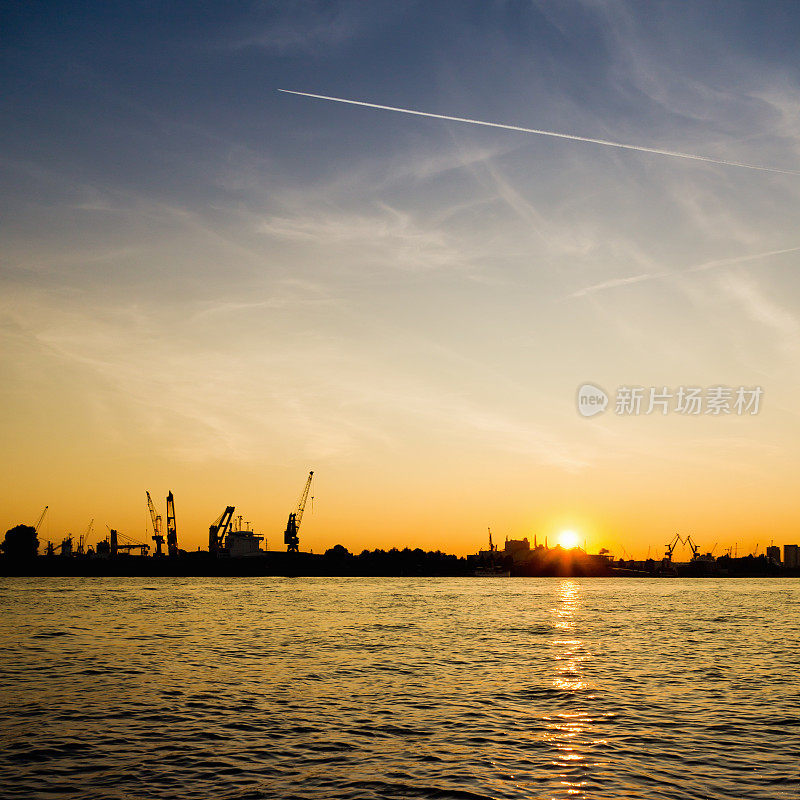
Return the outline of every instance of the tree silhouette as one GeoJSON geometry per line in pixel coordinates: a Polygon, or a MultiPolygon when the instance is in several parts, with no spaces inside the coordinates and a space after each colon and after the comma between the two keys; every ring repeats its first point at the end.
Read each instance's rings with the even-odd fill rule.
{"type": "Polygon", "coordinates": [[[29,525],[20,524],[11,529],[6,532],[4,540],[0,547],[4,552],[5,556],[12,559],[22,559],[35,557],[38,553],[38,549],[39,543],[36,529],[29,525]]]}

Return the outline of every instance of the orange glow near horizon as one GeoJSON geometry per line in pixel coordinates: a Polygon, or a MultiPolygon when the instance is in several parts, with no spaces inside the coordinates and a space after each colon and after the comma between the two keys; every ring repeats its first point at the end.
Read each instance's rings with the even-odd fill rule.
{"type": "MultiPolygon", "coordinates": [[[[737,543],[740,556],[773,542],[780,545],[797,540],[789,470],[773,473],[768,481],[748,465],[721,464],[715,472],[700,474],[703,463],[672,471],[667,464],[653,463],[649,482],[617,465],[614,469],[566,471],[532,464],[524,455],[483,453],[483,457],[453,463],[434,441],[409,443],[431,459],[417,462],[398,449],[380,462],[361,453],[270,464],[219,458],[192,462],[176,457],[152,459],[130,451],[94,453],[62,440],[49,449],[46,472],[39,458],[22,458],[8,475],[8,499],[2,514],[3,531],[20,523],[35,524],[45,504],[50,506],[38,539],[59,542],[65,534],[81,535],[94,517],[93,544],[107,534],[106,524],[135,540],[154,544],[144,489],[150,490],[158,513],[164,516],[166,491],[174,491],[179,544],[185,550],[207,549],[209,526],[229,504],[260,534],[266,535],[269,549],[283,549],[283,533],[309,470],[314,468],[313,509],[309,500],[300,532],[300,549],[319,553],[340,543],[355,554],[364,549],[419,548],[465,555],[486,547],[486,524],[490,524],[495,542],[502,551],[505,537],[557,545],[561,532],[572,529],[593,553],[606,546],[617,558],[659,558],[676,531],[689,531],[703,554],[716,546],[716,556],[737,543]],[[686,484],[676,504],[673,489],[678,473],[686,484]],[[743,474],[752,479],[746,490],[739,491],[743,474]]],[[[690,552],[679,546],[675,556],[689,560],[690,552]]]]}

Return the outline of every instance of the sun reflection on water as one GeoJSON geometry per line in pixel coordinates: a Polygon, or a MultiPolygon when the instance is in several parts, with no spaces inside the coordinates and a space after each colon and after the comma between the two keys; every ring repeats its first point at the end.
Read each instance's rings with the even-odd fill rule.
{"type": "MultiPolygon", "coordinates": [[[[552,644],[554,667],[553,688],[562,692],[572,693],[576,699],[590,687],[584,676],[583,664],[590,656],[576,629],[576,617],[582,603],[582,588],[576,581],[565,580],[559,585],[556,604],[552,611],[552,623],[555,635],[552,644]]],[[[595,765],[588,762],[590,741],[589,728],[594,721],[588,711],[576,709],[555,714],[547,718],[548,734],[547,738],[555,748],[555,755],[552,764],[560,770],[558,785],[564,797],[585,797],[589,769],[595,765]]]]}
{"type": "Polygon", "coordinates": [[[558,636],[553,642],[555,650],[556,674],[553,680],[554,688],[566,691],[579,691],[589,687],[582,677],[581,666],[587,657],[582,640],[575,637],[575,616],[580,606],[581,598],[581,586],[574,581],[566,580],[560,584],[558,592],[558,603],[552,611],[554,619],[553,625],[558,636]]]}

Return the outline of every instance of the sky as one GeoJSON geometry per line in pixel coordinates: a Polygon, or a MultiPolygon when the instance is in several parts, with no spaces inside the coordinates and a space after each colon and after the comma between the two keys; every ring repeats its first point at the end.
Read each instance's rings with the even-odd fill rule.
{"type": "Polygon", "coordinates": [[[95,539],[111,526],[140,541],[147,535],[146,489],[163,515],[167,490],[174,491],[180,546],[206,547],[208,525],[230,504],[276,549],[309,470],[316,473],[300,536],[302,549],[419,547],[465,554],[485,546],[488,526],[496,538],[551,537],[571,528],[592,552],[606,546],[619,556],[658,556],[676,532],[717,553],[737,542],[740,553],[800,539],[796,486],[800,471],[800,225],[800,75],[800,4],[763,0],[750,2],[311,2],[3,3],[0,100],[0,383],[3,500],[1,524],[33,523],[48,504],[40,539],[82,533],[94,518],[95,539]],[[620,387],[719,387],[762,387],[758,414],[615,413],[620,387]],[[760,171],[290,95],[279,88],[766,166],[785,172],[760,171]],[[585,382],[601,387],[611,399],[604,414],[579,415],[575,394],[585,382]]]}

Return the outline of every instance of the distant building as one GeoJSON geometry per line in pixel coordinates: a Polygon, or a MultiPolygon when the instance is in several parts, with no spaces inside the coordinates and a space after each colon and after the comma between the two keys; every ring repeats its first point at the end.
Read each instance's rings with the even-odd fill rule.
{"type": "Polygon", "coordinates": [[[800,567],[800,547],[796,544],[784,545],[784,566],[791,568],[796,568],[800,567]]]}
{"type": "Polygon", "coordinates": [[[766,555],[769,560],[779,565],[781,561],[780,552],[780,546],[770,546],[766,548],[766,555]]]}
{"type": "Polygon", "coordinates": [[[527,538],[520,540],[513,540],[506,539],[504,547],[504,556],[510,556],[516,562],[527,560],[530,556],[530,544],[527,538]]]}

